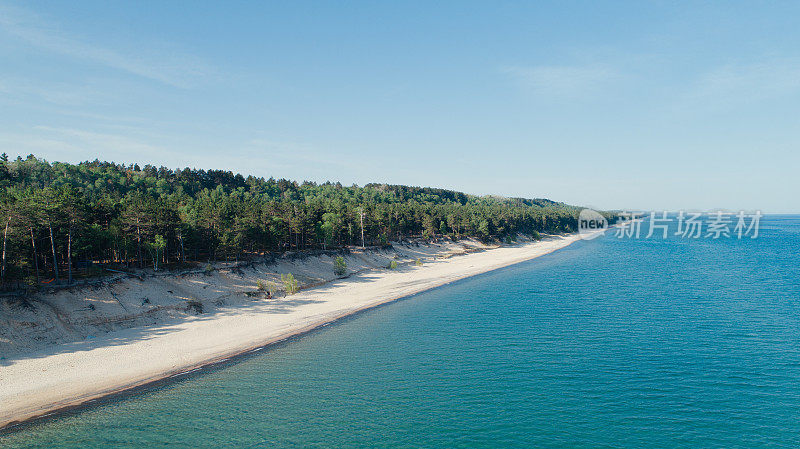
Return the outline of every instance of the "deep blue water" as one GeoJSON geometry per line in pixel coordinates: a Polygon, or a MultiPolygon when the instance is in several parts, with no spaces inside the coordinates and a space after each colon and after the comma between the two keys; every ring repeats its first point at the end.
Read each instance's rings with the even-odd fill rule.
{"type": "Polygon", "coordinates": [[[800,447],[800,217],[770,217],[764,220],[758,240],[620,240],[610,237],[576,244],[545,257],[469,279],[366,312],[227,366],[137,395],[29,427],[0,438],[1,447],[206,447],[225,446],[248,447],[687,447],[800,447]]]}

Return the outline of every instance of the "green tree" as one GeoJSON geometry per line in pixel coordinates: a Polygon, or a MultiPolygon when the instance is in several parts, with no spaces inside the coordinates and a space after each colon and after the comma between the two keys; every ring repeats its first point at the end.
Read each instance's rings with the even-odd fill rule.
{"type": "MultiPolygon", "coordinates": [[[[98,160],[72,164],[46,161],[32,156],[10,160],[0,158],[0,219],[4,231],[3,258],[0,277],[7,287],[10,281],[29,280],[37,286],[43,271],[61,279],[66,264],[68,279],[72,284],[73,264],[80,260],[82,266],[101,263],[146,265],[145,250],[152,254],[156,244],[154,268],[173,261],[210,263],[223,259],[251,259],[264,253],[317,248],[326,249],[336,245],[382,244],[391,239],[437,236],[476,237],[484,241],[496,241],[519,235],[534,236],[546,232],[563,232],[577,229],[578,208],[544,199],[481,197],[443,189],[382,184],[344,186],[339,183],[296,182],[284,179],[245,177],[225,170],[169,169],[164,167],[115,164],[98,160]]],[[[613,224],[614,214],[606,216],[613,224]]]]}
{"type": "Polygon", "coordinates": [[[150,253],[153,260],[153,265],[154,271],[158,271],[158,262],[160,258],[162,252],[166,246],[166,241],[162,235],[156,234],[152,242],[147,242],[146,245],[150,253]]]}
{"type": "Polygon", "coordinates": [[[343,257],[337,256],[334,261],[333,268],[334,274],[339,277],[343,276],[347,274],[347,265],[343,257]]]}
{"type": "Polygon", "coordinates": [[[284,289],[288,295],[293,295],[299,291],[299,284],[291,272],[285,275],[281,273],[281,280],[284,285],[284,289]]]}

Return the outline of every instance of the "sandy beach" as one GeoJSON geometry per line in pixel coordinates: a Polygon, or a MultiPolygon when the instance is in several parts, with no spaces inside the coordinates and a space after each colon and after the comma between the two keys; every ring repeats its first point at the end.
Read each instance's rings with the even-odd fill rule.
{"type": "MultiPolygon", "coordinates": [[[[538,257],[564,247],[580,239],[577,235],[547,237],[541,241],[491,248],[449,257],[429,257],[422,266],[406,262],[397,269],[361,269],[346,279],[321,282],[294,295],[269,300],[233,302],[215,312],[115,330],[83,340],[50,345],[31,351],[12,354],[0,363],[0,429],[11,424],[83,404],[97,398],[131,389],[234,356],[307,331],[356,312],[471,276],[538,257]]],[[[193,297],[191,291],[209,291],[205,278],[188,278],[180,280],[163,280],[148,295],[157,296],[160,288],[172,294],[180,287],[186,290],[185,296],[193,297]]],[[[240,296],[255,283],[257,276],[244,274],[227,290],[216,289],[220,297],[240,296]]],[[[115,300],[98,303],[127,309],[123,295],[111,293],[115,300]]],[[[138,293],[152,287],[145,280],[140,287],[133,284],[123,287],[138,293]]],[[[76,292],[76,297],[87,293],[76,292]]]]}

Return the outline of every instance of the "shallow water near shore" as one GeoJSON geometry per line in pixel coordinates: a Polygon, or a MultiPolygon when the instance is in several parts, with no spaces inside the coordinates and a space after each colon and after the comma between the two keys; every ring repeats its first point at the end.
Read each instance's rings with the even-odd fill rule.
{"type": "Polygon", "coordinates": [[[763,220],[760,238],[753,240],[616,239],[611,236],[576,244],[541,258],[468,279],[366,312],[219,368],[77,413],[54,418],[0,437],[1,447],[220,447],[800,447],[800,216],[770,216],[763,220]]]}

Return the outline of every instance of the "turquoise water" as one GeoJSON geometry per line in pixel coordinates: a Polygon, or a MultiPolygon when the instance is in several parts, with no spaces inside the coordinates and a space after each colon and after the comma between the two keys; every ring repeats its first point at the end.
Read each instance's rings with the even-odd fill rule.
{"type": "Polygon", "coordinates": [[[768,217],[757,240],[620,240],[609,238],[577,243],[549,256],[476,277],[363,313],[231,364],[147,392],[32,426],[0,438],[1,447],[233,447],[689,447],[800,447],[800,217],[768,217]]]}

